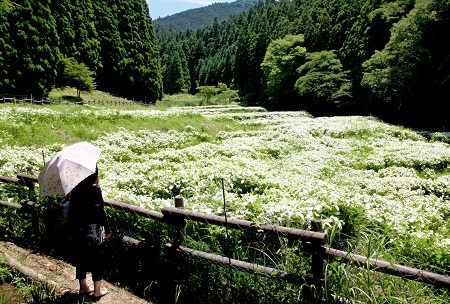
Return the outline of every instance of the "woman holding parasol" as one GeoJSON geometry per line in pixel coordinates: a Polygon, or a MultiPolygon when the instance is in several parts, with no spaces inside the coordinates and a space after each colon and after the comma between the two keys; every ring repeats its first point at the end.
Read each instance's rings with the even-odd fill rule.
{"type": "Polygon", "coordinates": [[[86,142],[81,142],[67,147],[56,153],[50,161],[46,163],[38,178],[40,196],[63,195],[70,197],[71,219],[75,227],[77,255],[76,268],[76,277],[79,281],[80,287],[80,294],[91,294],[95,297],[101,297],[107,294],[108,290],[101,288],[104,260],[104,241],[110,237],[111,233],[104,209],[104,202],[101,189],[99,185],[97,164],[101,149],[86,142]],[[86,281],[86,273],[89,269],[92,273],[94,288],[90,288],[86,281]]]}

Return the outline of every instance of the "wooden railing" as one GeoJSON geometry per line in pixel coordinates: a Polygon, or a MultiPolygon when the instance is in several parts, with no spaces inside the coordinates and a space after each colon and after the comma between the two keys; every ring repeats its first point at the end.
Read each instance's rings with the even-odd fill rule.
{"type": "MultiPolygon", "coordinates": [[[[59,101],[53,102],[49,99],[45,97],[37,97],[22,95],[0,94],[0,103],[11,104],[28,104],[41,105],[60,104],[63,102],[59,101]]],[[[92,105],[92,104],[103,105],[128,106],[138,105],[143,106],[152,106],[155,104],[141,101],[130,100],[108,99],[98,99],[100,100],[92,99],[85,100],[79,99],[74,99],[70,101],[68,100],[64,102],[67,104],[92,105]]]]}
{"type": "Polygon", "coordinates": [[[35,105],[51,104],[50,100],[44,97],[32,97],[34,96],[29,97],[24,95],[3,95],[5,96],[0,96],[0,103],[4,103],[17,104],[21,103],[24,104],[37,104],[35,105]]]}
{"type": "MultiPolygon", "coordinates": [[[[321,231],[321,220],[313,220],[311,224],[312,230],[305,230],[279,226],[223,217],[191,211],[184,209],[184,199],[178,195],[175,199],[175,207],[163,207],[161,212],[150,210],[108,198],[104,198],[106,206],[139,216],[172,225],[178,228],[180,233],[175,244],[167,244],[167,247],[179,252],[187,253],[217,262],[236,266],[257,272],[269,274],[292,281],[292,275],[283,271],[259,265],[236,260],[221,256],[188,248],[183,245],[183,238],[186,232],[186,221],[205,223],[211,225],[225,226],[232,229],[238,229],[256,233],[262,233],[301,241],[303,252],[312,256],[312,269],[313,283],[319,287],[323,285],[324,271],[324,263],[337,258],[341,263],[348,263],[360,268],[368,268],[374,271],[400,277],[404,279],[417,281],[433,285],[439,288],[450,288],[450,277],[448,276],[392,263],[385,261],[334,249],[327,246],[327,235],[321,231]]],[[[18,174],[14,178],[0,176],[0,182],[29,187],[29,198],[34,198],[34,186],[38,181],[36,176],[30,170],[27,174],[18,174]]],[[[18,209],[24,208],[33,214],[33,207],[37,206],[36,202],[23,200],[20,205],[0,200],[0,205],[18,209]]],[[[131,244],[137,245],[141,242],[125,236],[123,240],[131,244]]],[[[39,229],[38,221],[35,217],[34,229],[39,229]]]]}

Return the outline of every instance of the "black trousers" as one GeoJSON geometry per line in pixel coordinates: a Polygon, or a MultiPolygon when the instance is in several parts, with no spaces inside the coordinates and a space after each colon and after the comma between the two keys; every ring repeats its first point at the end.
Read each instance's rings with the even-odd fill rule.
{"type": "Polygon", "coordinates": [[[79,244],[77,247],[77,255],[75,260],[76,272],[76,279],[80,280],[86,278],[87,272],[91,272],[93,281],[98,281],[102,280],[103,276],[104,268],[104,244],[97,245],[93,245],[79,244]]]}

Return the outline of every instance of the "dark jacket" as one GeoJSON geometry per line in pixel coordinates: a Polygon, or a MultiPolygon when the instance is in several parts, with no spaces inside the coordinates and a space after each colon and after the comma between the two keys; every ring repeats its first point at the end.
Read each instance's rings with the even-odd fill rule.
{"type": "Polygon", "coordinates": [[[83,184],[83,183],[73,189],[70,197],[73,215],[73,223],[80,226],[86,226],[90,224],[97,224],[105,227],[105,234],[111,233],[109,225],[104,208],[104,202],[100,186],[93,184],[83,184]]]}

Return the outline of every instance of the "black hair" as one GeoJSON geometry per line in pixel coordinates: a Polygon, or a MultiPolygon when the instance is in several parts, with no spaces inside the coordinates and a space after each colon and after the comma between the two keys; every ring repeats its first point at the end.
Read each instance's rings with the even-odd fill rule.
{"type": "Polygon", "coordinates": [[[96,168],[95,172],[90,175],[80,182],[72,191],[74,190],[76,191],[83,188],[92,186],[95,182],[98,176],[98,166],[96,166],[96,168]]]}

